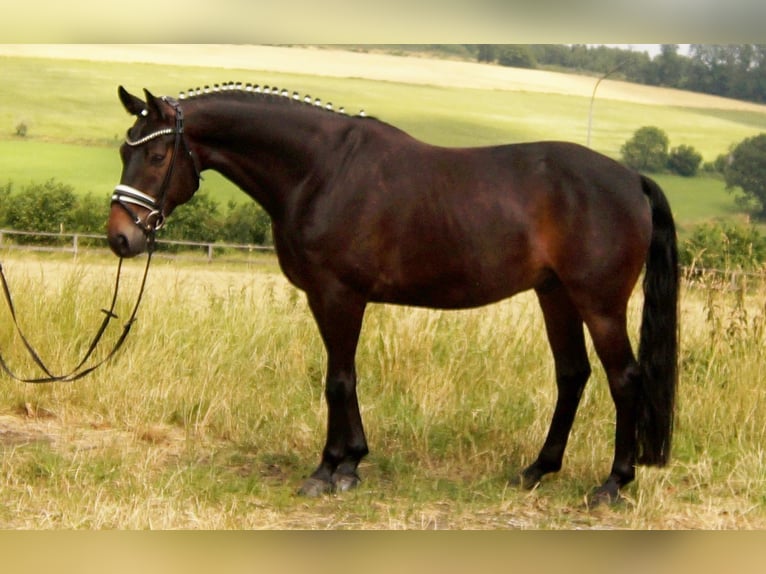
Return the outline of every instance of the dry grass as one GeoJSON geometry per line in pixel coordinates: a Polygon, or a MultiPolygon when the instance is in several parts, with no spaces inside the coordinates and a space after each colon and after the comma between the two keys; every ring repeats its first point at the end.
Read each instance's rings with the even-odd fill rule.
{"type": "MultiPolygon", "coordinates": [[[[756,529],[766,527],[765,486],[766,391],[762,388],[764,332],[763,285],[734,293],[708,285],[685,292],[682,309],[683,343],[675,458],[667,469],[641,469],[622,506],[587,511],[582,504],[585,494],[605,477],[610,463],[614,411],[599,367],[588,385],[562,471],[529,494],[508,487],[506,477],[534,457],[544,437],[554,398],[551,362],[534,296],[524,295],[484,309],[454,313],[376,306],[369,310],[359,350],[360,399],[372,452],[360,468],[365,480],[356,492],[312,500],[296,498],[293,491],[318,461],[326,423],[322,391],[324,352],[302,296],[289,287],[273,265],[259,268],[179,265],[160,261],[152,268],[147,296],[125,349],[111,365],[74,384],[24,386],[5,379],[0,392],[0,460],[4,481],[0,502],[0,528],[361,529],[756,529]]],[[[45,355],[70,363],[94,328],[102,300],[108,300],[113,264],[108,260],[73,263],[55,259],[3,256],[20,313],[45,355]],[[29,318],[43,309],[43,324],[29,318]]],[[[18,365],[26,365],[8,328],[6,315],[0,314],[0,349],[18,365]]],[[[140,272],[140,262],[128,269],[125,296],[129,300],[140,272]]],[[[632,332],[637,332],[639,294],[631,307],[632,332]]]]}
{"type": "MultiPolygon", "coordinates": [[[[594,86],[594,78],[590,76],[514,68],[478,63],[376,53],[362,53],[329,48],[238,45],[163,44],[159,45],[122,44],[118,45],[45,45],[38,44],[18,45],[0,45],[0,55],[122,62],[140,62],[174,65],[186,65],[193,61],[195,65],[223,69],[244,69],[348,78],[356,78],[421,85],[550,93],[590,97],[594,86]]],[[[599,88],[599,98],[654,105],[764,112],[766,106],[708,95],[634,84],[606,79],[599,88]]]]}

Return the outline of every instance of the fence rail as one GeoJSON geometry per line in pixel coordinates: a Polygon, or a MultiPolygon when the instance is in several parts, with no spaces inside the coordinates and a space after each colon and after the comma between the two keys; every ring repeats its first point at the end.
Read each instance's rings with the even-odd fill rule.
{"type": "MultiPolygon", "coordinates": [[[[108,249],[106,235],[82,233],[69,233],[35,232],[0,229],[0,249],[51,252],[72,253],[74,257],[83,252],[106,252],[108,249]]],[[[273,247],[267,245],[237,244],[218,242],[200,242],[158,239],[155,257],[205,259],[209,262],[225,259],[232,253],[250,254],[255,253],[274,253],[273,247]],[[193,252],[203,252],[202,256],[195,256],[193,252]]]]}
{"type": "MultiPolygon", "coordinates": [[[[76,258],[81,252],[100,253],[109,253],[106,236],[102,234],[74,233],[36,232],[0,229],[0,250],[16,250],[71,253],[76,258]],[[30,240],[38,237],[37,243],[30,240]]],[[[274,253],[273,245],[239,244],[219,242],[200,242],[158,239],[155,257],[170,259],[182,259],[214,261],[247,261],[247,256],[256,253],[274,253]]],[[[714,278],[721,288],[734,289],[743,282],[754,281],[766,282],[766,271],[760,270],[746,271],[739,269],[719,269],[703,268],[695,265],[690,267],[685,266],[681,268],[682,277],[689,286],[710,282],[714,278]]]]}

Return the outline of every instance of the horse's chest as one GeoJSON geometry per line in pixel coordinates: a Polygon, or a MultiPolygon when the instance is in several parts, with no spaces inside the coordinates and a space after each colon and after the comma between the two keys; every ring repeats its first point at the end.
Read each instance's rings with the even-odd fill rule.
{"type": "Polygon", "coordinates": [[[308,268],[305,252],[297,242],[274,228],[273,236],[275,249],[280,267],[283,273],[292,284],[301,289],[305,290],[309,281],[308,272],[308,268]]]}

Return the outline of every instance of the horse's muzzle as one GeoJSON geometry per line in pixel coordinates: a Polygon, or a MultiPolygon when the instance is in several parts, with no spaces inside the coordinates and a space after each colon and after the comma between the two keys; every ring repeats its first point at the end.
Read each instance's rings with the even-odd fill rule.
{"type": "Polygon", "coordinates": [[[118,257],[129,258],[134,257],[146,251],[148,246],[148,239],[146,234],[143,229],[136,225],[119,206],[113,205],[107,227],[107,237],[110,248],[118,257]]]}

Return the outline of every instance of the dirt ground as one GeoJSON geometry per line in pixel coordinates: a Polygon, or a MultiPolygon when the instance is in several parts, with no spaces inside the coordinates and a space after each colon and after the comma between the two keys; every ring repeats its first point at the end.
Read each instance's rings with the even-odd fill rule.
{"type": "MultiPolygon", "coordinates": [[[[191,63],[198,66],[309,74],[336,77],[353,77],[416,84],[557,93],[591,97],[596,78],[538,70],[528,70],[462,61],[432,59],[423,57],[355,52],[331,48],[260,45],[165,44],[153,45],[129,44],[114,45],[49,44],[0,44],[0,56],[15,56],[184,65],[191,63]]],[[[766,112],[766,106],[712,96],[606,80],[599,86],[598,97],[654,105],[671,105],[766,112]]]]}

